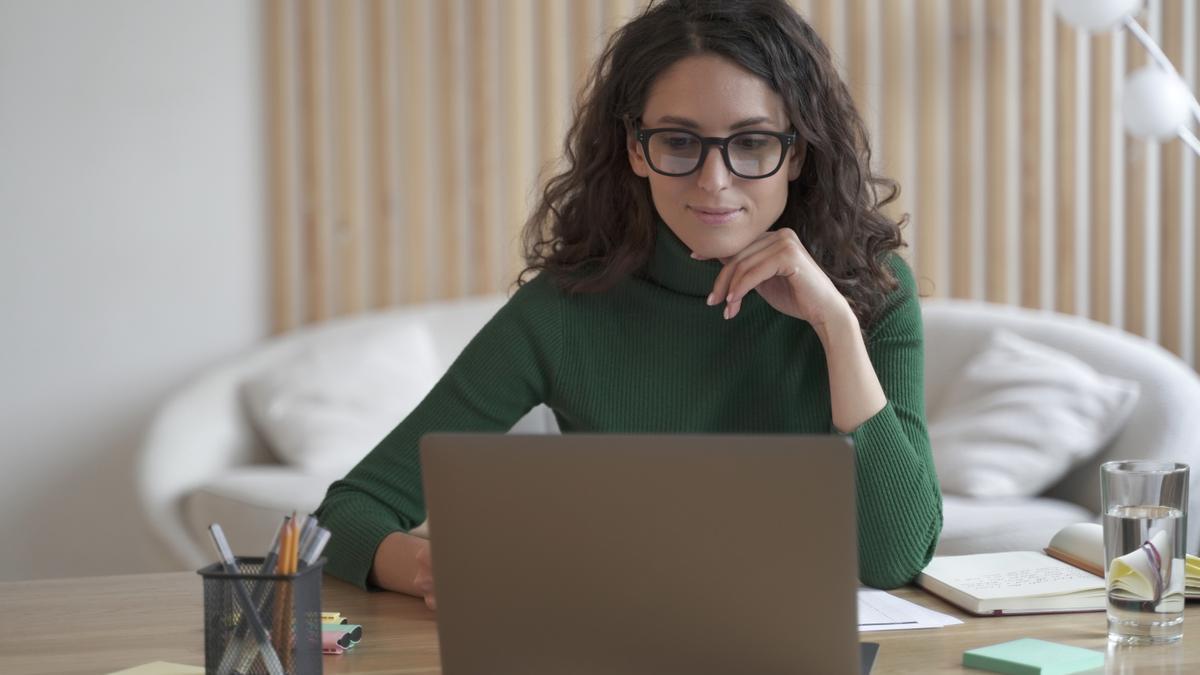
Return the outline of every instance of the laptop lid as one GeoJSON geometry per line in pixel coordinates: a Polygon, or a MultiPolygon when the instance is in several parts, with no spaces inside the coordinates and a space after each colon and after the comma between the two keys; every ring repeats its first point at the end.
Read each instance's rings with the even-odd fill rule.
{"type": "Polygon", "coordinates": [[[421,455],[432,542],[438,628],[444,674],[546,675],[575,674],[858,673],[856,492],[852,443],[836,436],[430,434],[421,441],[421,455]]]}

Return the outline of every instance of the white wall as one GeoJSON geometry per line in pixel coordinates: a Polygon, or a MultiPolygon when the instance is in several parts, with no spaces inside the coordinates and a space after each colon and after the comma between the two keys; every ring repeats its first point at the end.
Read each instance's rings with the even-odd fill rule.
{"type": "Polygon", "coordinates": [[[245,0],[0,0],[0,538],[0,580],[139,572],[169,567],[144,526],[133,490],[131,458],[150,417],[162,398],[204,367],[244,349],[267,333],[267,273],[260,6],[245,0]]]}

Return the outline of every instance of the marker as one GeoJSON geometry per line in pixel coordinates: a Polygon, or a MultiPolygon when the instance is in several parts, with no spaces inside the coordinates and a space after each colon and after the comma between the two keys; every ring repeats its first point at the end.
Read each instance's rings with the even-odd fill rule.
{"type": "Polygon", "coordinates": [[[362,626],[354,624],[322,624],[322,632],[344,633],[349,636],[352,643],[356,643],[361,640],[363,633],[362,626]]]}
{"type": "Polygon", "coordinates": [[[341,654],[353,644],[346,633],[322,632],[322,652],[326,654],[341,654]]]}

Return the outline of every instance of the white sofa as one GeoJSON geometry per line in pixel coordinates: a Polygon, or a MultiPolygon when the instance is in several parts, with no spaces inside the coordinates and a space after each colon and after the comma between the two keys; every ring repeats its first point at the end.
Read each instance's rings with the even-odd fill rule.
{"type": "MultiPolygon", "coordinates": [[[[238,389],[247,378],[302,351],[355,341],[396,322],[417,322],[433,334],[437,372],[442,372],[505,299],[499,295],[408,307],[326,323],[278,337],[203,375],[170,398],[157,414],[141,448],[137,465],[139,496],[152,530],[181,567],[196,569],[213,558],[205,529],[213,521],[221,522],[237,552],[255,555],[268,544],[282,513],[313,511],[336,476],[305,473],[276,459],[251,424],[238,389]]],[[[945,386],[996,329],[1005,328],[1024,337],[1071,353],[1102,373],[1140,382],[1141,396],[1125,427],[1099,454],[1071,471],[1064,479],[1036,498],[984,499],[945,495],[945,522],[937,553],[946,554],[1043,548],[1052,534],[1064,525],[1097,517],[1099,464],[1109,459],[1160,458],[1192,463],[1200,457],[1200,380],[1188,366],[1152,342],[1081,318],[1004,306],[949,300],[929,300],[924,303],[927,401],[935,401],[945,386]]],[[[546,433],[558,431],[552,413],[540,405],[515,426],[513,432],[546,433]]],[[[1200,518],[1192,517],[1189,525],[1188,550],[1195,551],[1200,540],[1200,518]]],[[[1196,514],[1200,496],[1193,483],[1191,511],[1196,514]]]]}

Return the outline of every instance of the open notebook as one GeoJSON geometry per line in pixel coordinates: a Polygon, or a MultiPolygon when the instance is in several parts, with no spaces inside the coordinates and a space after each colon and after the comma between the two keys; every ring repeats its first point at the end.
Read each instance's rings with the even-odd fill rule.
{"type": "MultiPolygon", "coordinates": [[[[1100,611],[1106,608],[1103,533],[1102,527],[1094,523],[1078,523],[1059,530],[1044,552],[1026,551],[935,557],[917,579],[918,585],[969,612],[980,615],[1091,611],[1100,611]]],[[[1151,599],[1155,597],[1155,575],[1140,550],[1113,561],[1111,573],[1117,590],[1131,597],[1151,599]]],[[[1200,558],[1188,554],[1185,564],[1170,571],[1172,575],[1185,575],[1185,597],[1200,598],[1200,558]]]]}

